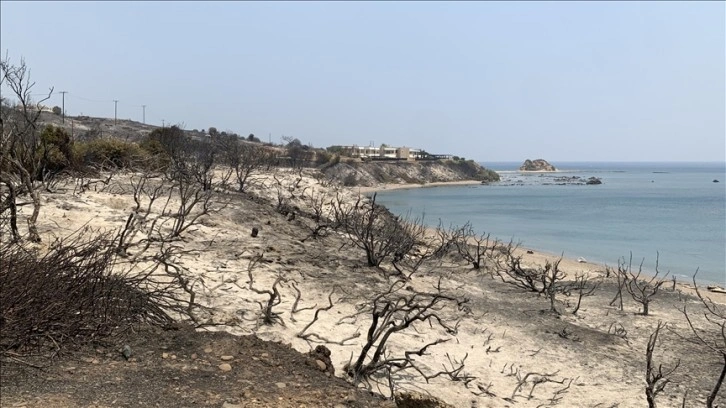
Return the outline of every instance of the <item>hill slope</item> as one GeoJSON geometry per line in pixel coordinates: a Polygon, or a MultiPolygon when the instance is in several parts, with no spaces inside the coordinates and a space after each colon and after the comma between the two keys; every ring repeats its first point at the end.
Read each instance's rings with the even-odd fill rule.
{"type": "Polygon", "coordinates": [[[380,183],[401,184],[422,184],[436,182],[445,182],[471,180],[481,181],[486,183],[500,180],[496,172],[486,169],[472,161],[463,161],[443,160],[441,161],[397,162],[343,162],[321,169],[326,176],[336,182],[346,186],[363,186],[370,187],[380,183]]]}

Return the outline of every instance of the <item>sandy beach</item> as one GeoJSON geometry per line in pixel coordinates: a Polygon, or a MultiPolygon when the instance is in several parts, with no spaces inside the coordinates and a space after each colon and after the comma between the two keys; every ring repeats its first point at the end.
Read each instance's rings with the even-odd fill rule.
{"type": "MultiPolygon", "coordinates": [[[[454,254],[420,268],[401,288],[402,294],[418,291],[425,294],[437,287],[463,302],[461,307],[441,307],[436,316],[456,327],[453,331],[425,322],[392,335],[386,347],[386,356],[401,356],[437,340],[445,341],[414,358],[417,368],[429,374],[461,365],[465,381],[441,375],[426,381],[412,369],[395,376],[395,391],[411,390],[436,397],[456,407],[530,407],[551,406],[582,407],[645,407],[644,352],[649,336],[660,321],[669,323],[672,330],[662,332],[656,361],[670,367],[680,358],[680,368],[672,376],[673,381],[658,398],[659,407],[679,407],[687,391],[687,406],[701,406],[721,367],[718,354],[681,338],[689,333],[680,305],[699,310],[688,284],[671,285],[667,282],[652,302],[650,316],[639,316],[640,306],[624,292],[623,311],[612,301],[617,287],[615,277],[605,277],[605,266],[564,258],[560,264],[569,281],[582,274],[602,282],[594,295],[583,298],[577,314],[571,313],[577,297],[563,294],[558,299],[559,316],[548,312],[549,302],[542,296],[508,284],[485,267],[477,270],[454,254]]],[[[324,236],[309,238],[315,222],[303,216],[317,197],[328,201],[337,196],[352,203],[358,195],[393,189],[479,184],[473,181],[419,185],[383,185],[372,188],[346,188],[322,185],[310,174],[300,178],[293,172],[278,171],[274,177],[260,173],[247,194],[223,193],[224,206],[206,216],[177,243],[190,253],[176,260],[198,284],[197,301],[212,310],[199,318],[221,325],[205,330],[221,330],[236,334],[254,334],[262,339],[283,342],[304,353],[322,344],[329,348],[337,376],[344,376],[343,367],[360,353],[371,319],[371,299],[390,288],[396,276],[388,263],[378,268],[366,267],[364,254],[341,231],[330,231],[324,236]],[[284,324],[264,325],[258,318],[265,296],[250,289],[249,275],[255,288],[271,288],[279,278],[280,304],[275,307],[284,324]],[[274,203],[282,198],[298,214],[294,218],[276,211],[274,203]],[[333,307],[320,313],[312,325],[317,309],[328,304],[329,296],[333,307]],[[251,237],[251,228],[259,228],[259,236],[251,237]]],[[[41,247],[86,225],[100,230],[121,228],[135,204],[129,189],[129,175],[119,175],[109,187],[73,194],[74,185],[60,186],[54,194],[45,194],[39,227],[44,239],[41,247]]],[[[538,267],[559,256],[518,248],[524,267],[538,267]]],[[[382,394],[390,394],[387,378],[375,377],[360,385],[382,394]]],[[[726,295],[707,293],[717,304],[726,305],[726,295]]],[[[726,403],[723,389],[718,401],[726,403]]],[[[151,213],[162,211],[155,205],[151,213]]]]}
{"type": "Polygon", "coordinates": [[[434,182],[423,184],[381,184],[377,186],[367,187],[355,187],[350,189],[364,195],[371,195],[376,192],[383,191],[399,190],[423,188],[438,187],[455,186],[478,185],[483,184],[479,181],[473,180],[467,180],[465,181],[439,182],[434,182]]]}

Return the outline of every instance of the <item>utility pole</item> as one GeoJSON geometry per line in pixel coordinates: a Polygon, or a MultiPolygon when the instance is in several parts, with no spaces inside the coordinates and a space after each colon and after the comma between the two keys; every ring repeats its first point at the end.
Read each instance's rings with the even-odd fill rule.
{"type": "Polygon", "coordinates": [[[117,106],[118,100],[114,100],[115,107],[114,110],[114,124],[118,123],[117,122],[117,106]]]}
{"type": "Polygon", "coordinates": [[[62,91],[60,92],[62,95],[62,113],[63,123],[65,123],[65,109],[64,104],[65,94],[68,92],[66,91],[62,91]]]}
{"type": "Polygon", "coordinates": [[[143,119],[142,123],[145,124],[145,109],[146,105],[142,105],[143,111],[143,119]]]}
{"type": "Polygon", "coordinates": [[[163,129],[165,125],[165,121],[163,118],[162,120],[162,129],[163,129]]]}

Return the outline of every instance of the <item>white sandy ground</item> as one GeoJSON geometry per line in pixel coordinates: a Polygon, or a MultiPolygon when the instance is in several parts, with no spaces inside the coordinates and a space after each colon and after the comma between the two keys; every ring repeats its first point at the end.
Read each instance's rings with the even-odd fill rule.
{"type": "MultiPolygon", "coordinates": [[[[440,276],[444,276],[443,287],[470,299],[471,313],[463,318],[455,337],[424,324],[391,337],[387,351],[393,355],[416,349],[440,337],[450,341],[430,348],[428,355],[416,359],[430,373],[448,365],[447,355],[458,361],[467,356],[465,373],[477,377],[467,390],[464,384],[439,377],[427,384],[411,372],[397,380],[400,388],[429,393],[457,407],[545,407],[555,391],[564,385],[552,382],[538,384],[528,399],[533,383],[526,384],[513,403],[506,401],[517,385],[515,372],[553,373],[552,380],[574,380],[558,406],[573,407],[645,407],[643,366],[645,346],[649,335],[660,319],[684,330],[684,317],[672,304],[656,299],[649,317],[635,315],[639,306],[626,296],[624,312],[608,305],[611,292],[584,299],[579,315],[564,314],[559,318],[540,311],[548,307],[544,300],[463,265],[447,263],[417,273],[409,283],[415,290],[431,290],[440,276]],[[571,328],[583,341],[562,338],[555,333],[563,327],[571,328]],[[628,341],[607,333],[617,323],[627,330],[628,341]],[[489,388],[496,396],[474,395],[478,385],[489,388]]],[[[254,213],[233,194],[227,208],[203,218],[202,224],[190,230],[178,244],[195,252],[178,259],[197,280],[198,302],[214,308],[210,320],[228,325],[213,328],[237,334],[255,333],[263,339],[286,342],[305,353],[321,342],[303,340],[295,336],[312,320],[314,309],[291,314],[295,293],[290,283],[279,286],[283,302],[277,307],[286,325],[264,326],[255,321],[264,297],[248,290],[247,269],[253,254],[264,253],[264,260],[253,269],[254,287],[268,290],[278,275],[295,280],[302,294],[298,308],[327,305],[327,297],[334,286],[334,308],[321,314],[309,331],[334,342],[360,335],[341,344],[323,343],[331,349],[337,375],[343,375],[343,365],[359,352],[371,318],[367,315],[343,319],[356,314],[356,307],[389,283],[380,271],[365,267],[364,253],[351,246],[341,247],[343,236],[300,242],[305,233],[274,210],[272,203],[254,213]],[[259,238],[250,237],[250,228],[260,227],[259,238]]],[[[73,194],[73,184],[58,187],[56,193],[44,195],[39,228],[44,238],[42,248],[52,242],[52,236],[65,236],[85,225],[98,229],[121,229],[134,205],[126,176],[118,176],[106,190],[73,194]]],[[[659,407],[680,407],[680,398],[692,382],[714,382],[719,366],[718,356],[689,344],[667,331],[658,356],[667,368],[679,357],[684,357],[679,384],[672,384],[658,397],[659,407]]],[[[249,190],[276,203],[278,193],[302,208],[311,194],[331,198],[338,194],[349,202],[368,190],[331,187],[306,174],[293,189],[297,174],[279,171],[276,182],[271,175],[259,175],[249,190]]],[[[560,265],[571,277],[580,272],[602,277],[605,266],[564,259],[560,265]]],[[[526,264],[542,264],[555,255],[521,253],[526,264]]],[[[708,388],[689,392],[689,406],[702,406],[708,388]]],[[[675,292],[666,291],[671,300],[690,290],[679,284],[675,292]]],[[[726,295],[707,293],[713,300],[726,305],[726,295]]],[[[688,306],[696,311],[698,304],[691,298],[688,306]]],[[[454,311],[443,311],[442,315],[454,319],[454,311]]],[[[372,385],[385,395],[388,387],[372,385]]]]}

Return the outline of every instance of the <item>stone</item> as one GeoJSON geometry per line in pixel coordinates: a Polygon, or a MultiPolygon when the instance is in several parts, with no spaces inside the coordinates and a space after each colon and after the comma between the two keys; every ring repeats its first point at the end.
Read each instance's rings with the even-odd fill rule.
{"type": "Polygon", "coordinates": [[[206,352],[207,354],[212,352],[213,351],[211,347],[207,347],[209,348],[205,348],[204,350],[205,354],[206,352]]]}
{"type": "Polygon", "coordinates": [[[597,185],[602,184],[602,183],[601,179],[594,177],[590,177],[586,182],[587,185],[597,185]]]}
{"type": "Polygon", "coordinates": [[[258,236],[259,230],[257,227],[253,227],[251,233],[251,237],[253,237],[253,238],[258,236]]]}
{"type": "Polygon", "coordinates": [[[278,382],[274,384],[278,387],[277,388],[283,389],[281,388],[286,388],[287,385],[283,382],[278,382]]]}
{"type": "Polygon", "coordinates": [[[234,359],[234,356],[228,355],[224,355],[219,358],[223,361],[230,361],[234,359]]]}
{"type": "Polygon", "coordinates": [[[308,354],[312,359],[313,361],[308,360],[308,364],[320,369],[330,374],[334,374],[335,370],[330,357],[332,352],[326,347],[322,345],[318,345],[315,349],[310,351],[308,354]],[[323,363],[325,367],[324,367],[319,363],[323,363]]]}
{"type": "Polygon", "coordinates": [[[321,371],[325,371],[327,367],[326,363],[318,359],[316,359],[315,362],[318,367],[321,371]]]}
{"type": "Polygon", "coordinates": [[[132,351],[129,345],[124,345],[121,352],[122,356],[127,360],[132,356],[132,351]]]}
{"type": "Polygon", "coordinates": [[[226,372],[228,372],[232,370],[232,368],[230,364],[226,363],[223,363],[218,366],[218,367],[221,371],[226,372]]]}
{"type": "Polygon", "coordinates": [[[355,391],[351,390],[345,398],[346,403],[351,404],[356,402],[357,398],[357,394],[355,391]]]}
{"type": "Polygon", "coordinates": [[[162,359],[166,359],[169,358],[169,353],[164,352],[163,354],[162,352],[162,359]]]}

